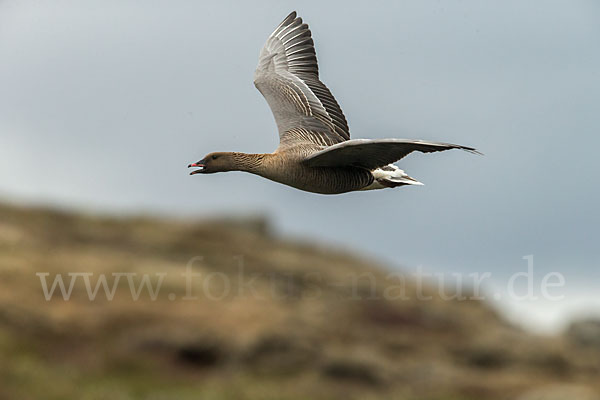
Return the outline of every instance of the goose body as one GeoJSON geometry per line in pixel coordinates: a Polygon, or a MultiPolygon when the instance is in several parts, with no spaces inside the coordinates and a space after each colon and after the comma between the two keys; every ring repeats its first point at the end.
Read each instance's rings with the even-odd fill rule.
{"type": "Polygon", "coordinates": [[[190,175],[232,171],[245,171],[305,191],[324,194],[337,194],[353,191],[379,189],[410,185],[423,185],[392,164],[414,151],[434,152],[452,149],[460,149],[477,153],[474,148],[453,144],[401,139],[350,139],[349,129],[344,114],[328,88],[319,80],[317,60],[311,33],[307,25],[292,11],[269,37],[260,54],[259,61],[254,77],[255,85],[265,98],[273,113],[280,137],[280,145],[273,153],[253,154],[234,152],[222,152],[210,153],[201,160],[187,167],[198,167],[190,175]]]}

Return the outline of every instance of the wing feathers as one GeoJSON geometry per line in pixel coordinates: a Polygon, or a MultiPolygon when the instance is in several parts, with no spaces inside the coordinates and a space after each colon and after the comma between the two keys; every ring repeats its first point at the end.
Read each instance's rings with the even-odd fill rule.
{"type": "Polygon", "coordinates": [[[302,140],[321,145],[324,142],[330,145],[349,139],[349,129],[341,108],[327,87],[319,80],[317,60],[310,28],[293,11],[274,31],[267,40],[261,52],[254,80],[256,86],[266,99],[273,113],[278,126],[281,143],[293,144],[294,132],[302,131],[302,140]],[[290,136],[284,141],[286,135],[290,136]]]}
{"type": "Polygon", "coordinates": [[[343,142],[326,148],[308,157],[304,161],[305,164],[312,167],[337,167],[352,166],[366,168],[371,170],[385,166],[399,160],[414,151],[418,151],[426,153],[441,151],[452,149],[461,149],[472,153],[481,154],[475,149],[470,147],[447,143],[429,142],[418,140],[392,139],[379,139],[375,140],[361,139],[356,139],[343,142]]]}
{"type": "Polygon", "coordinates": [[[295,19],[297,15],[296,11],[293,11],[282,21],[270,36],[275,36],[278,34],[295,19]]]}

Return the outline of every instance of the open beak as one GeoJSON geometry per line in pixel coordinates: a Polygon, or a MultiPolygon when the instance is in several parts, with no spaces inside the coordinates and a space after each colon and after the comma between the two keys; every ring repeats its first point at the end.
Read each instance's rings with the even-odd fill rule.
{"type": "Polygon", "coordinates": [[[191,172],[190,171],[190,175],[198,174],[203,172],[205,168],[205,163],[204,165],[203,160],[202,160],[195,163],[193,163],[188,165],[188,168],[192,167],[196,167],[200,169],[198,169],[191,172]]]}

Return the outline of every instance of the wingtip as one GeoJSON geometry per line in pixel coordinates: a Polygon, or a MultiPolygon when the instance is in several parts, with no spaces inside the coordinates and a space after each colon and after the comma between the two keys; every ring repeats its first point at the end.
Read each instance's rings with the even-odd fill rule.
{"type": "Polygon", "coordinates": [[[460,149],[461,149],[470,153],[482,156],[484,155],[483,153],[474,148],[466,146],[462,146],[458,145],[457,147],[460,149]]]}
{"type": "Polygon", "coordinates": [[[472,148],[468,148],[467,151],[473,154],[479,155],[480,156],[484,156],[484,153],[481,152],[476,149],[472,148]]]}
{"type": "Polygon", "coordinates": [[[284,18],[282,22],[276,28],[271,35],[272,36],[276,34],[285,27],[292,23],[296,18],[298,13],[294,10],[284,18]]]}
{"type": "Polygon", "coordinates": [[[290,12],[284,20],[283,19],[282,25],[286,25],[290,23],[297,18],[297,13],[294,9],[294,11],[290,12]]]}

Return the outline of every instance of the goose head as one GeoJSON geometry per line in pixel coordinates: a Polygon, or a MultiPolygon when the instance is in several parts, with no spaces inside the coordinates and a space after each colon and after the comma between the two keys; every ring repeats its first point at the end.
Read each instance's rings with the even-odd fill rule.
{"type": "Polygon", "coordinates": [[[232,153],[224,152],[214,152],[207,155],[199,161],[188,165],[188,168],[195,167],[200,168],[191,172],[190,175],[198,174],[202,173],[203,174],[231,171],[236,169],[236,161],[232,153]]]}

